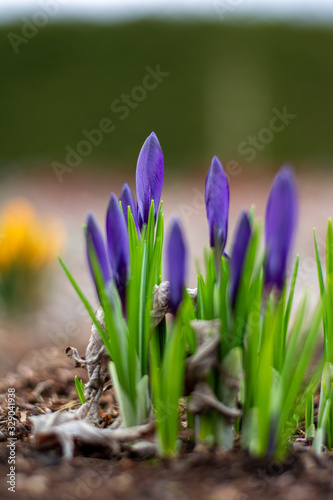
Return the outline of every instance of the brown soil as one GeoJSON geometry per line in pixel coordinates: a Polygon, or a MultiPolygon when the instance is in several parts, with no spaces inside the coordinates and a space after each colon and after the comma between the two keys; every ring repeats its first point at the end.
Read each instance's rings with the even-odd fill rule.
{"type": "MultiPolygon", "coordinates": [[[[151,499],[168,500],[174,499],[237,500],[266,499],[297,500],[328,499],[333,497],[333,454],[326,452],[319,458],[304,446],[295,448],[282,464],[268,458],[259,460],[251,457],[239,448],[237,441],[233,451],[210,450],[203,447],[194,449],[189,438],[184,435],[182,450],[178,458],[166,460],[137,460],[125,452],[122,458],[112,456],[104,449],[76,444],[75,457],[68,461],[61,458],[61,448],[56,444],[36,444],[31,435],[31,426],[28,417],[55,410],[73,408],[79,404],[74,383],[75,372],[85,380],[84,370],[73,369],[73,362],[67,359],[63,353],[54,349],[47,367],[41,363],[39,368],[31,369],[31,362],[37,356],[44,357],[43,352],[34,351],[18,366],[16,374],[10,374],[0,382],[0,429],[2,433],[0,445],[0,499],[13,498],[13,493],[7,490],[7,476],[9,472],[8,455],[7,403],[6,399],[8,387],[16,388],[16,487],[15,498],[26,500],[47,500],[132,499],[151,499]]],[[[101,426],[107,426],[118,413],[113,405],[112,391],[107,391],[101,401],[101,426]]]]}

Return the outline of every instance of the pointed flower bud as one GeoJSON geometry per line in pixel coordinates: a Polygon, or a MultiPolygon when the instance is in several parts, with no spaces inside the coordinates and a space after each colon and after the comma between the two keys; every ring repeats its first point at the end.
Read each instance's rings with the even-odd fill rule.
{"type": "Polygon", "coordinates": [[[129,206],[137,229],[137,232],[139,232],[138,220],[136,204],[130,188],[127,183],[125,183],[122,190],[120,198],[127,227],[128,227],[128,208],[129,206]]]}
{"type": "Polygon", "coordinates": [[[106,247],[103,236],[92,213],[89,213],[87,218],[86,231],[87,253],[89,267],[97,290],[97,282],[94,271],[93,262],[92,252],[94,252],[102,274],[106,287],[108,287],[110,283],[111,279],[111,274],[108,257],[107,256],[106,247]]]}
{"type": "Polygon", "coordinates": [[[228,228],[229,200],[229,186],[227,178],[220,162],[216,156],[212,160],[211,166],[207,174],[205,188],[205,200],[207,216],[209,228],[210,246],[217,249],[222,253],[225,247],[227,238],[228,228]]]}
{"type": "Polygon", "coordinates": [[[136,186],[138,210],[138,221],[140,229],[141,229],[143,225],[148,223],[149,212],[152,200],[154,200],[155,206],[155,219],[156,221],[162,189],[164,176],[164,160],[162,151],[158,140],[154,132],[146,140],[140,152],[137,163],[136,174],[136,186]]]}
{"type": "Polygon", "coordinates": [[[234,243],[231,256],[231,265],[230,288],[230,300],[233,309],[235,307],[236,299],[245,259],[246,254],[251,235],[251,227],[248,212],[243,211],[241,215],[236,229],[234,243]]]}
{"type": "Polygon", "coordinates": [[[265,226],[265,232],[266,254],[264,274],[265,274],[265,286],[271,289],[274,285],[280,291],[282,291],[285,280],[287,262],[296,225],[297,219],[297,192],[294,178],[291,170],[287,168],[282,168],[275,178],[269,197],[266,209],[265,226]]]}
{"type": "Polygon", "coordinates": [[[126,287],[129,273],[129,245],[127,227],[119,204],[115,195],[116,194],[112,194],[110,200],[107,211],[106,220],[107,245],[109,258],[114,280],[123,304],[125,304],[126,287]]]}
{"type": "Polygon", "coordinates": [[[182,231],[178,219],[174,218],[172,220],[167,242],[167,246],[166,250],[167,254],[167,261],[168,279],[170,284],[169,305],[170,312],[175,315],[179,306],[182,301],[185,282],[186,266],[186,249],[182,231]]]}

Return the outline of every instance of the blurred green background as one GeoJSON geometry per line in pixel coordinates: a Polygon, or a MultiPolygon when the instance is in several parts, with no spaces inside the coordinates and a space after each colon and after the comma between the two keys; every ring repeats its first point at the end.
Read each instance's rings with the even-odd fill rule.
{"type": "Polygon", "coordinates": [[[22,24],[1,27],[0,92],[1,97],[0,130],[0,164],[2,168],[44,167],[50,170],[54,161],[64,164],[68,146],[76,151],[79,142],[86,139],[82,131],[95,129],[103,118],[111,119],[115,128],[112,133],[104,134],[103,141],[82,158],[81,166],[111,165],[133,166],[144,139],[154,130],[160,140],[168,165],[174,167],[194,167],[210,160],[213,154],[218,154],[223,162],[230,160],[275,167],[287,160],[297,166],[329,166],[333,157],[332,123],[333,109],[333,29],[321,26],[313,27],[266,23],[169,22],[142,20],[125,24],[112,25],[68,23],[44,26],[26,43],[20,43],[15,54],[8,33],[22,36],[22,24]],[[273,108],[281,111],[285,105],[288,112],[296,116],[284,130],[274,133],[274,140],[269,140],[269,132],[263,133],[266,144],[260,142],[254,156],[239,149],[240,145],[269,125],[273,108]],[[143,93],[133,88],[141,85],[149,67],[157,67],[170,74],[153,90],[143,93]],[[110,110],[113,101],[133,92],[142,101],[135,103],[125,119],[120,119],[126,114],[110,110]]]}

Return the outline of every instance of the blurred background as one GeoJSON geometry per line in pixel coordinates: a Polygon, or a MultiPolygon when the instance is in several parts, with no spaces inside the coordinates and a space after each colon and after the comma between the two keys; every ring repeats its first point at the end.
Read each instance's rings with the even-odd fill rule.
{"type": "Polygon", "coordinates": [[[134,190],[136,160],[144,140],[153,130],[158,135],[165,157],[165,182],[163,194],[166,223],[173,212],[180,214],[186,233],[190,258],[188,285],[196,286],[195,258],[202,259],[202,246],[209,244],[203,196],[205,176],[213,155],[218,155],[229,177],[231,193],[229,249],[232,243],[233,228],[240,210],[255,204],[258,217],[263,219],[268,193],[275,173],[284,162],[295,168],[300,194],[300,222],[295,247],[301,258],[298,290],[308,289],[313,302],[317,297],[316,272],[311,228],[317,227],[320,251],[324,255],[326,221],[333,211],[333,151],[332,128],[333,104],[333,3],[329,0],[140,0],[2,0],[0,7],[1,54],[0,65],[0,308],[0,373],[14,369],[23,355],[35,348],[43,349],[42,357],[35,356],[36,364],[45,360],[54,347],[62,349],[71,344],[84,349],[89,337],[90,322],[56,260],[56,253],[60,253],[93,303],[97,303],[85,260],[85,249],[81,226],[89,210],[94,210],[102,226],[110,192],[120,193],[122,184],[127,181],[134,190]]]}

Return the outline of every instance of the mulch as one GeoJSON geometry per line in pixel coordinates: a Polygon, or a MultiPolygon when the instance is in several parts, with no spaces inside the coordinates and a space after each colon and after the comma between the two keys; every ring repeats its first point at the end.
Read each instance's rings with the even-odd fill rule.
{"type": "MultiPolygon", "coordinates": [[[[78,407],[79,403],[74,383],[75,373],[86,382],[86,372],[81,369],[74,369],[74,363],[56,348],[46,354],[42,351],[33,351],[18,366],[15,374],[9,374],[0,381],[0,498],[4,500],[14,497],[21,500],[88,500],[92,499],[109,500],[139,499],[144,500],[184,500],[191,499],[214,500],[264,500],[268,499],[295,500],[333,499],[333,453],[325,451],[319,458],[303,443],[294,447],[286,460],[280,463],[271,458],[255,459],[242,450],[236,440],[235,448],[231,451],[209,449],[202,445],[194,448],[190,441],[185,439],[183,447],[178,457],[171,459],[160,459],[140,460],[125,452],[122,457],[110,456],[106,449],[76,443],[75,456],[70,460],[64,460],[61,456],[61,447],[56,443],[36,443],[31,435],[29,416],[78,407]],[[15,462],[16,492],[8,491],[7,476],[9,469],[8,459],[7,394],[8,388],[15,388],[16,400],[15,422],[16,452],[15,462]]],[[[107,426],[118,416],[112,390],[108,390],[101,398],[100,413],[102,426],[107,426]]]]}

